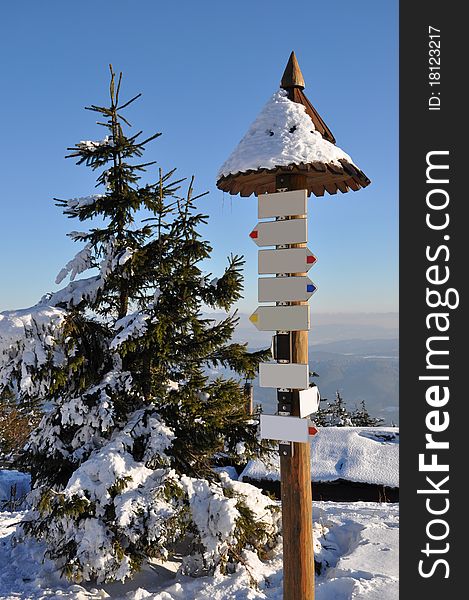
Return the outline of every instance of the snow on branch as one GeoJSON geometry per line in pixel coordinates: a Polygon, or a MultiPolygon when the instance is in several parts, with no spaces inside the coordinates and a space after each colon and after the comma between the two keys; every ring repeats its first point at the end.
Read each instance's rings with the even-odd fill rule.
{"type": "Polygon", "coordinates": [[[104,197],[104,194],[96,194],[94,195],[74,198],[62,201],[60,201],[62,206],[64,207],[64,214],[71,216],[79,216],[81,209],[85,207],[93,204],[99,199],[104,197]]]}
{"type": "Polygon", "coordinates": [[[104,287],[105,281],[100,275],[70,282],[67,286],[56,292],[43,297],[43,301],[52,306],[62,306],[70,307],[79,305],[84,300],[92,303],[96,300],[98,292],[104,287]]]}
{"type": "Polygon", "coordinates": [[[163,453],[169,447],[174,436],[171,430],[154,416],[148,415],[144,409],[140,409],[130,416],[129,422],[122,430],[113,435],[110,441],[101,448],[92,453],[90,457],[75,471],[67,485],[65,492],[68,496],[86,494],[92,500],[99,500],[103,507],[111,502],[112,498],[109,494],[109,489],[118,479],[126,477],[129,481],[126,489],[131,490],[143,484],[148,477],[152,475],[153,471],[145,466],[144,462],[136,462],[131,453],[136,437],[146,436],[154,453],[163,453]]]}
{"type": "Polygon", "coordinates": [[[113,147],[114,143],[111,137],[107,136],[103,139],[94,141],[90,140],[83,140],[76,144],[76,147],[82,150],[85,150],[89,152],[95,152],[103,147],[113,147]]]}
{"type": "Polygon", "coordinates": [[[116,330],[120,330],[110,344],[110,348],[114,350],[118,348],[122,344],[129,339],[137,338],[143,335],[147,329],[150,315],[140,312],[135,312],[122,318],[115,323],[116,330]]]}
{"type": "Polygon", "coordinates": [[[88,458],[90,453],[107,442],[116,423],[116,412],[113,398],[117,395],[129,398],[131,394],[132,380],[130,373],[124,371],[112,370],[107,373],[98,384],[90,387],[78,395],[60,397],[54,400],[55,407],[47,412],[42,419],[39,429],[32,433],[29,439],[28,446],[29,451],[45,453],[49,455],[61,456],[74,462],[79,462],[88,458]],[[72,437],[68,433],[66,443],[61,436],[61,430],[66,429],[70,430],[79,425],[72,437]]]}
{"type": "Polygon", "coordinates": [[[66,315],[65,311],[56,307],[39,304],[30,308],[14,311],[7,311],[0,313],[0,392],[7,387],[16,394],[36,395],[38,397],[44,397],[48,390],[48,384],[46,379],[33,377],[33,373],[40,369],[50,360],[55,364],[60,363],[63,358],[55,349],[66,315]]]}
{"type": "Polygon", "coordinates": [[[117,267],[125,265],[131,258],[134,252],[131,248],[126,247],[126,248],[117,250],[115,246],[115,241],[113,240],[107,243],[105,250],[104,257],[100,265],[100,272],[102,277],[105,278],[117,268],[117,267]]]}
{"type": "Polygon", "coordinates": [[[92,244],[88,243],[81,251],[77,253],[73,259],[68,262],[64,268],[62,268],[56,278],[55,283],[59,285],[70,272],[70,280],[73,281],[77,275],[87,270],[93,266],[92,259],[92,244]]]}
{"type": "Polygon", "coordinates": [[[65,287],[55,292],[44,297],[40,302],[49,304],[52,306],[64,305],[68,307],[76,306],[85,301],[92,303],[96,301],[99,291],[103,289],[105,285],[107,277],[118,268],[126,264],[131,258],[134,252],[131,248],[126,248],[116,251],[113,242],[109,242],[105,248],[104,257],[99,265],[100,273],[99,275],[73,281],[77,275],[93,267],[92,244],[88,244],[61,270],[56,279],[58,285],[70,272],[70,278],[71,282],[65,287]]]}
{"type": "MultiPolygon", "coordinates": [[[[280,515],[273,505],[272,500],[256,488],[248,484],[231,480],[227,473],[220,473],[220,480],[219,484],[202,479],[195,479],[183,475],[180,480],[181,484],[187,495],[192,519],[197,530],[203,550],[203,563],[213,569],[227,558],[232,548],[236,547],[240,533],[238,527],[242,517],[242,512],[249,511],[253,519],[264,528],[262,533],[258,532],[259,536],[255,543],[267,544],[269,538],[274,539],[278,532],[280,515]]],[[[183,570],[190,572],[194,567],[194,556],[183,558],[183,570]]]]}

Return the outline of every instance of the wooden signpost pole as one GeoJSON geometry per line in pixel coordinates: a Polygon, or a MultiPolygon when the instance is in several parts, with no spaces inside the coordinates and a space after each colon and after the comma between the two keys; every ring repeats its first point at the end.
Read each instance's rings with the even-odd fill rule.
{"type": "MultiPolygon", "coordinates": [[[[281,491],[283,534],[283,592],[283,600],[314,600],[314,562],[312,528],[312,502],[310,456],[310,443],[294,443],[293,456],[280,456],[281,476],[281,491]]],[[[308,364],[308,331],[292,331],[292,363],[308,364]]],[[[307,188],[304,175],[288,174],[276,177],[276,190],[297,190],[307,188]]],[[[294,390],[292,396],[292,416],[300,416],[299,399],[299,390],[294,390]]],[[[295,244],[291,247],[306,247],[306,244],[295,244]]],[[[298,276],[306,276],[306,273],[294,273],[298,276]]],[[[291,304],[307,304],[307,302],[294,302],[291,304]]]]}
{"type": "MultiPolygon", "coordinates": [[[[258,217],[261,221],[249,235],[259,248],[276,247],[260,250],[258,256],[259,275],[276,275],[281,281],[265,278],[259,281],[259,302],[272,302],[276,305],[260,306],[249,318],[260,331],[275,331],[273,347],[278,366],[260,369],[264,387],[277,386],[280,380],[293,386],[277,387],[278,414],[260,418],[261,437],[279,440],[283,524],[284,600],[314,600],[314,567],[312,525],[312,504],[310,458],[310,444],[302,441],[307,431],[300,421],[318,409],[319,393],[312,388],[298,390],[297,385],[304,382],[300,370],[285,368],[286,363],[297,366],[308,365],[308,339],[309,319],[308,294],[314,292],[315,286],[306,278],[306,272],[316,259],[306,246],[307,234],[306,196],[342,193],[367,187],[371,180],[336,146],[339,158],[333,158],[329,148],[336,143],[334,136],[304,93],[305,83],[294,52],[292,52],[280,84],[293,112],[300,105],[301,119],[308,115],[312,124],[304,130],[292,127],[286,112],[272,125],[271,135],[278,130],[283,136],[275,136],[271,159],[266,166],[259,152],[260,144],[266,145],[265,113],[254,122],[250,130],[222,167],[217,186],[221,190],[246,197],[254,193],[258,196],[259,208],[258,217]],[[311,151],[306,161],[302,152],[292,157],[288,132],[310,141],[313,132],[318,148],[311,151]],[[279,151],[279,142],[288,151],[289,163],[285,164],[285,154],[279,151]],[[244,156],[243,162],[238,159],[241,152],[244,156]],[[285,427],[285,438],[281,438],[285,427]]],[[[308,435],[314,435],[318,431],[308,425],[308,435]]]]}

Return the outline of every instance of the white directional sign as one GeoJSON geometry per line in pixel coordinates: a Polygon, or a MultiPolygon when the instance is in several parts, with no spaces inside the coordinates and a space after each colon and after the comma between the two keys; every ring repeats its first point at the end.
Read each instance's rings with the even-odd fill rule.
{"type": "Polygon", "coordinates": [[[292,191],[267,194],[262,194],[258,196],[258,218],[262,219],[274,217],[303,215],[306,214],[307,206],[307,190],[292,191]]]}
{"type": "Polygon", "coordinates": [[[307,242],[307,222],[305,218],[296,219],[273,221],[259,222],[249,235],[258,246],[271,246],[288,244],[303,243],[307,242]]]}
{"type": "Polygon", "coordinates": [[[305,364],[287,363],[289,364],[271,363],[260,363],[259,368],[259,383],[260,387],[280,388],[287,388],[305,390],[309,385],[309,366],[305,364]]]}
{"type": "Polygon", "coordinates": [[[310,325],[309,320],[309,305],[296,305],[294,306],[259,306],[256,310],[250,317],[251,322],[255,325],[258,330],[263,331],[294,331],[309,330],[310,325]]]}
{"type": "Polygon", "coordinates": [[[305,417],[319,410],[320,396],[319,390],[316,385],[312,387],[307,389],[302,389],[299,393],[299,401],[300,417],[305,417]]]}
{"type": "Polygon", "coordinates": [[[293,273],[300,273],[307,272],[313,265],[317,259],[308,248],[293,248],[289,249],[283,249],[275,250],[271,249],[259,250],[258,255],[258,274],[264,274],[293,273]]]}
{"type": "Polygon", "coordinates": [[[281,416],[260,414],[260,431],[261,439],[268,439],[289,442],[299,442],[305,443],[309,441],[310,429],[310,424],[309,420],[291,416],[281,416]]]}
{"type": "Polygon", "coordinates": [[[271,278],[262,278],[258,279],[258,302],[264,302],[300,301],[307,301],[316,290],[317,288],[308,277],[275,277],[271,278]]]}

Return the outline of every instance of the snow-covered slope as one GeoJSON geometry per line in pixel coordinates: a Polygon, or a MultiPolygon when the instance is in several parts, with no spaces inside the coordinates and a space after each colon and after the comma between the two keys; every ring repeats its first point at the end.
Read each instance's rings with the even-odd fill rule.
{"type": "MultiPolygon", "coordinates": [[[[312,438],[311,449],[311,472],[312,480],[318,482],[326,482],[341,479],[349,481],[395,487],[399,487],[399,429],[394,427],[363,428],[359,427],[325,427],[319,428],[319,433],[312,438]]],[[[244,478],[255,480],[280,480],[279,462],[278,458],[268,465],[259,460],[250,461],[240,476],[240,481],[244,478]]]]}

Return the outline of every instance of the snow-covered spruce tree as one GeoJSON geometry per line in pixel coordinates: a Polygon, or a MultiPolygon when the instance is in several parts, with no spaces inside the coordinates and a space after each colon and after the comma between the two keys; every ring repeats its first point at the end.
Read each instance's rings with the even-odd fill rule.
{"type": "Polygon", "coordinates": [[[157,137],[158,133],[140,142],[140,133],[128,137],[122,128],[128,124],[120,111],[136,99],[120,104],[120,77],[117,84],[111,67],[110,107],[90,106],[91,110],[99,114],[107,131],[103,140],[78,142],[69,156],[99,172],[97,184],[105,187],[104,193],[58,202],[67,216],[83,222],[100,218],[88,231],[72,232],[71,237],[85,245],[58,275],[59,282],[70,273],[71,282],[62,290],[44,297],[41,304],[63,311],[61,338],[54,346],[55,358],[50,369],[37,377],[48,377],[52,407],[31,437],[26,449],[26,459],[32,467],[34,486],[32,494],[33,508],[24,527],[26,533],[47,541],[49,555],[57,561],[66,575],[74,579],[125,580],[149,557],[167,558],[179,541],[186,550],[183,569],[192,576],[216,569],[227,572],[240,563],[247,564],[253,550],[261,555],[277,540],[279,515],[269,499],[253,486],[235,481],[214,468],[219,460],[234,465],[267,450],[258,442],[256,421],[246,414],[241,378],[253,378],[264,353],[248,353],[244,345],[229,343],[237,320],[234,314],[219,322],[203,317],[203,306],[227,311],[242,293],[241,257],[231,256],[223,276],[217,279],[202,272],[200,263],[210,257],[211,247],[197,231],[208,217],[196,211],[191,182],[186,197],[178,196],[179,181],[172,182],[173,171],[160,175],[154,184],[139,185],[139,175],[152,163],[132,162],[141,157],[147,143],[157,137]],[[232,368],[239,378],[209,378],[207,372],[221,366],[232,368]],[[75,276],[93,268],[96,274],[76,281],[75,276]]]}
{"type": "Polygon", "coordinates": [[[359,427],[376,427],[384,423],[384,419],[377,417],[372,417],[369,413],[364,400],[362,400],[357,408],[350,415],[353,425],[359,427]]]}
{"type": "Polygon", "coordinates": [[[314,414],[314,421],[318,426],[329,427],[337,427],[354,426],[351,415],[347,410],[343,399],[339,391],[337,389],[334,402],[328,402],[325,398],[324,401],[328,403],[325,408],[320,408],[317,413],[314,414]]]}
{"type": "Polygon", "coordinates": [[[350,412],[347,409],[343,398],[337,389],[334,402],[328,402],[325,398],[324,401],[328,403],[325,407],[321,407],[314,416],[314,421],[316,425],[325,427],[329,426],[342,427],[375,427],[380,425],[385,421],[381,418],[371,416],[368,411],[364,400],[362,400],[359,406],[354,411],[350,412]]]}

